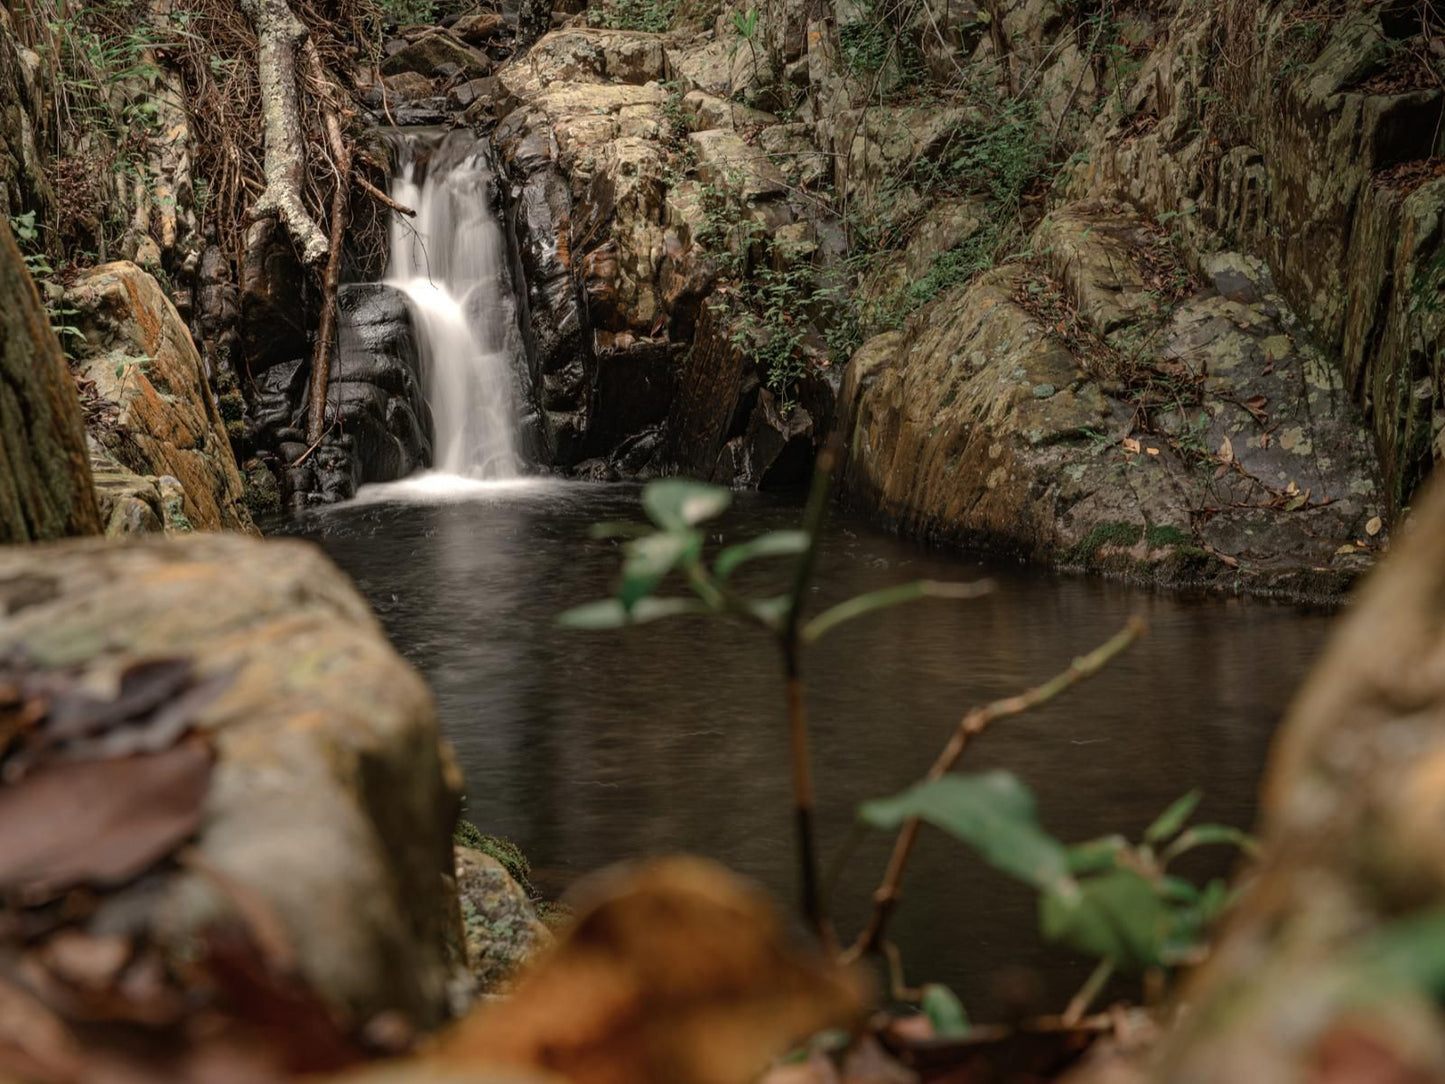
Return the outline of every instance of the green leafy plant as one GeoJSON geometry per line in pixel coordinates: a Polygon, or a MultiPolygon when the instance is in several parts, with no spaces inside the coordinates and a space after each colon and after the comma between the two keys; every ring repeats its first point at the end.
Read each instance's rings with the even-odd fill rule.
{"type": "Polygon", "coordinates": [[[1082,998],[1074,1001],[1074,1015],[1081,1015],[1092,996],[1115,969],[1134,974],[1196,961],[1202,952],[1204,934],[1233,898],[1226,881],[1215,879],[1200,887],[1169,872],[1171,864],[1188,852],[1205,845],[1228,845],[1253,851],[1253,841],[1237,829],[1215,824],[1187,825],[1202,796],[1196,789],[1173,803],[1148,826],[1136,844],[1117,834],[1069,846],[1041,827],[1033,793],[1010,772],[996,771],[977,775],[948,775],[926,780],[893,797],[865,803],[858,812],[865,825],[896,830],[914,820],[923,821],[970,845],[991,866],[1039,891],[1039,926],[1045,939],[1096,958],[1100,963],[1082,998]]]}
{"type": "Polygon", "coordinates": [[[678,616],[708,614],[730,617],[757,628],[775,643],[785,680],[785,704],[791,738],[793,793],[798,826],[802,911],[826,944],[832,941],[821,897],[812,822],[813,796],[802,673],[803,650],[844,623],[883,608],[923,598],[974,599],[989,590],[989,584],[915,581],[857,596],[810,617],[805,614],[818,559],[819,543],[830,491],[832,451],[820,455],[801,530],[774,531],[724,548],[709,560],[701,525],[721,515],[732,502],[730,490],[677,478],[653,481],[643,489],[642,504],[652,526],[604,524],[594,533],[604,537],[625,537],[623,566],[614,597],[572,608],[559,617],[561,625],[581,629],[611,629],[678,616]],[[733,575],[745,564],[770,559],[792,560],[791,588],[783,594],[751,598],[739,590],[733,575]],[[671,576],[679,576],[691,590],[691,596],[659,597],[654,593],[671,576]]]}

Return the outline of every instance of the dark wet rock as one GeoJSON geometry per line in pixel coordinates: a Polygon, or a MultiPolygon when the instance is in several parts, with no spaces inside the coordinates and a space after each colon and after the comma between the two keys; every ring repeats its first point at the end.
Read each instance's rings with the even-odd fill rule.
{"type": "Polygon", "coordinates": [[[305,352],[307,344],[309,277],[301,266],[289,241],[274,219],[266,218],[251,224],[246,235],[247,244],[241,275],[239,337],[245,371],[254,376],[279,363],[305,352]]]}
{"type": "Polygon", "coordinates": [[[288,506],[296,508],[350,498],[361,484],[396,480],[428,465],[431,457],[431,417],[420,379],[420,364],[405,295],[384,283],[343,284],[338,294],[339,320],[338,347],[328,382],[327,417],[334,420],[320,448],[310,449],[304,438],[309,392],[310,358],[294,359],[273,367],[255,381],[251,406],[252,438],[257,447],[268,449],[278,465],[288,506]],[[288,467],[309,453],[302,467],[288,467]]]}
{"type": "Polygon", "coordinates": [[[451,65],[467,78],[478,78],[488,75],[491,69],[491,60],[462,42],[446,30],[434,29],[425,33],[382,61],[381,71],[384,76],[393,76],[405,72],[414,73],[431,78],[440,75],[442,65],[451,65]]]}

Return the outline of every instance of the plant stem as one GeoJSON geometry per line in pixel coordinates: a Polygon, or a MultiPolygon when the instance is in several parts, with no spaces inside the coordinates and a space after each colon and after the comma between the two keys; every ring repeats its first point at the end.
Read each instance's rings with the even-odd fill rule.
{"type": "MultiPolygon", "coordinates": [[[[1021,714],[1046,703],[1080,682],[1096,674],[1143,635],[1148,626],[1141,616],[1130,618],[1119,633],[1087,655],[1075,659],[1069,667],[1046,682],[1023,693],[971,709],[963,718],[925,778],[930,781],[940,778],[956,764],[970,741],[997,720],[1021,714]]],[[[882,882],[874,897],[875,906],[868,925],[855,943],[843,956],[846,963],[878,949],[889,920],[901,897],[901,882],[921,826],[918,818],[912,818],[901,828],[882,882]]]]}
{"type": "Polygon", "coordinates": [[[803,524],[809,539],[807,547],[799,556],[789,602],[779,638],[783,659],[792,769],[792,781],[799,857],[801,906],[804,916],[828,952],[833,952],[833,935],[821,902],[814,823],[814,794],[810,763],[807,712],[801,673],[802,614],[817,563],[823,523],[826,517],[836,453],[831,446],[818,453],[803,524]]]}
{"type": "Polygon", "coordinates": [[[1115,969],[1115,964],[1112,958],[1106,957],[1100,961],[1083,985],[1070,1001],[1060,1019],[1061,1024],[1067,1028],[1075,1027],[1083,1018],[1089,1007],[1098,996],[1115,969]]]}

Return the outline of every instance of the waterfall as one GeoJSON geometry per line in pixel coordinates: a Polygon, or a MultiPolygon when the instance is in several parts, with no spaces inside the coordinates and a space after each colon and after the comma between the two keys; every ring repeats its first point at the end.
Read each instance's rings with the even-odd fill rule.
{"type": "Polygon", "coordinates": [[[408,297],[434,429],[434,470],[443,474],[481,480],[503,480],[518,476],[516,393],[512,382],[516,327],[507,274],[505,239],[492,209],[492,172],[484,151],[471,136],[457,131],[430,148],[416,134],[396,137],[397,164],[391,184],[392,198],[417,212],[414,218],[393,212],[386,281],[408,297]]]}

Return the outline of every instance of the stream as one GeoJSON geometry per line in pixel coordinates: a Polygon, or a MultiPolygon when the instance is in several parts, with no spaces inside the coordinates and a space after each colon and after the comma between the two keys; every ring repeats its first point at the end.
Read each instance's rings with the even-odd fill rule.
{"type": "MultiPolygon", "coordinates": [[[[566,631],[553,624],[559,611],[608,594],[619,567],[620,544],[587,537],[596,520],[640,519],[639,488],[539,480],[481,483],[425,475],[405,483],[364,489],[356,501],[309,514],[282,529],[314,540],[356,580],[400,652],[425,675],[436,694],[442,725],[466,775],[465,816],[485,831],[513,838],[532,859],[537,884],[551,896],[591,869],[642,855],[684,851],[714,857],[791,903],[796,881],[781,679],[774,650],[755,630],[712,619],[675,620],[611,633],[566,631]]],[[[1202,820],[1248,826],[1272,731],[1328,628],[1326,615],[1243,599],[1186,599],[1008,565],[978,563],[903,542],[844,515],[830,521],[815,590],[819,607],[863,591],[916,578],[993,579],[997,588],[982,600],[918,602],[852,623],[812,648],[806,659],[823,856],[830,862],[848,836],[858,802],[894,793],[922,775],[967,707],[1037,684],[1115,632],[1131,612],[1147,616],[1150,635],[1100,676],[1032,714],[1002,722],[967,751],[961,771],[1008,767],[1037,792],[1044,825],[1069,843],[1117,831],[1134,836],[1171,800],[1195,786],[1203,789],[1202,820]]],[[[981,864],[961,846],[930,830],[916,853],[893,930],[910,982],[945,981],[982,1020],[1015,1011],[1057,1011],[1089,971],[1089,964],[1040,942],[1032,893],[981,864]]],[[[845,936],[859,928],[892,840],[874,833],[842,865],[831,907],[845,936]]],[[[710,534],[732,542],[798,523],[798,497],[741,493],[710,534]]],[[[750,568],[740,585],[759,594],[777,591],[784,563],[750,568]]],[[[1201,852],[1181,871],[1202,876],[1228,872],[1232,855],[1201,852]]]]}

